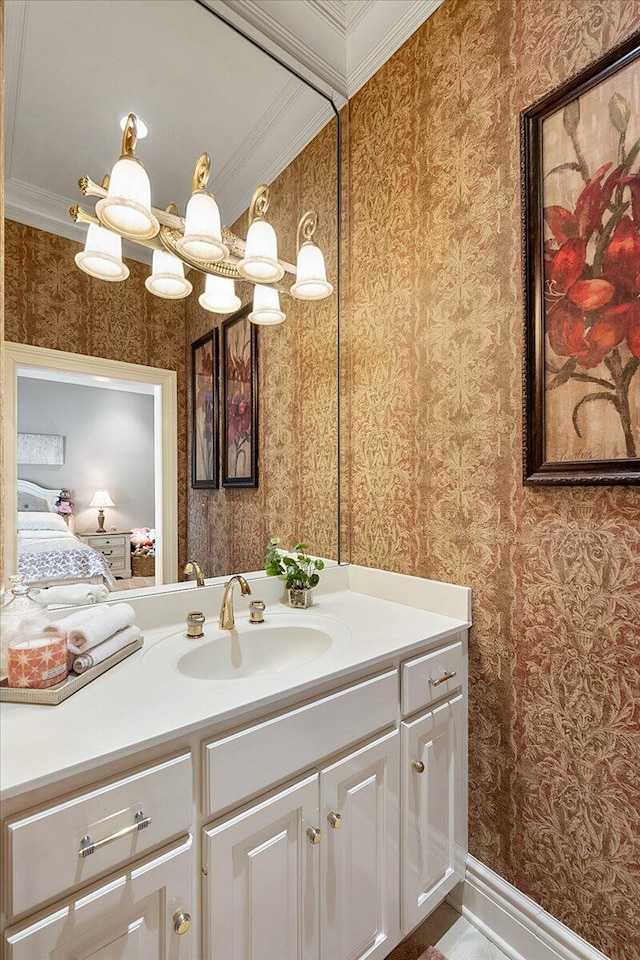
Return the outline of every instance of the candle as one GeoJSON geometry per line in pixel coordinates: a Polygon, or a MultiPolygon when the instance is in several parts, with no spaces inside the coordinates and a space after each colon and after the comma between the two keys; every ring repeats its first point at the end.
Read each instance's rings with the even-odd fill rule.
{"type": "Polygon", "coordinates": [[[68,675],[67,650],[67,634],[59,631],[49,631],[27,637],[19,638],[10,641],[8,649],[8,686],[13,687],[42,689],[61,683],[68,675]]]}

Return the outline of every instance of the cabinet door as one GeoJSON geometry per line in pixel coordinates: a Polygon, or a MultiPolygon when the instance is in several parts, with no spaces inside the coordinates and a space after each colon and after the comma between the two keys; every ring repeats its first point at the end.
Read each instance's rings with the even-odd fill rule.
{"type": "Polygon", "coordinates": [[[206,950],[204,956],[211,960],[318,960],[319,871],[320,845],[311,842],[307,831],[318,829],[318,778],[316,774],[203,831],[203,869],[205,876],[203,899],[205,915],[206,950]]]}
{"type": "Polygon", "coordinates": [[[403,868],[402,872],[403,934],[408,933],[421,922],[463,876],[466,852],[464,739],[463,720],[463,696],[459,695],[415,720],[402,723],[402,751],[403,821],[402,834],[403,868]]]}
{"type": "Polygon", "coordinates": [[[187,929],[181,935],[174,929],[179,911],[191,912],[192,854],[192,837],[186,841],[103,882],[85,889],[73,899],[58,905],[38,917],[5,932],[7,960],[129,960],[188,960],[192,955],[192,933],[187,929]]]}
{"type": "Polygon", "coordinates": [[[321,960],[383,960],[399,941],[399,734],[395,730],[323,770],[320,775],[321,825],[324,835],[321,848],[321,960]]]}

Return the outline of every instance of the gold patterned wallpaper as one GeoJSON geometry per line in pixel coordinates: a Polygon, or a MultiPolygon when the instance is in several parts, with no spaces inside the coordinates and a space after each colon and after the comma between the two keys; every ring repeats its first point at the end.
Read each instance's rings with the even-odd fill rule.
{"type": "MultiPolygon", "coordinates": [[[[337,312],[335,295],[318,303],[300,303],[288,295],[281,295],[281,305],[288,317],[282,325],[258,328],[259,480],[258,489],[189,490],[188,536],[190,553],[198,558],[207,577],[235,571],[263,568],[267,541],[272,534],[282,536],[283,545],[292,546],[302,538],[310,542],[314,553],[337,559],[337,312]]],[[[268,218],[277,231],[280,257],[296,262],[296,231],[300,214],[314,208],[320,217],[316,238],[325,255],[328,277],[336,284],[336,123],[332,120],[271,185],[268,218]]],[[[193,294],[187,301],[187,365],[191,363],[190,344],[225,319],[203,310],[196,300],[204,285],[199,277],[193,294]]],[[[246,214],[232,226],[239,236],[246,236],[248,224],[246,214]]],[[[250,285],[239,283],[237,293],[245,304],[251,296],[250,285]]]]}
{"type": "Polygon", "coordinates": [[[640,26],[639,0],[447,0],[350,102],[350,225],[352,561],[469,585],[474,589],[474,624],[470,644],[470,851],[614,960],[640,956],[640,492],[639,488],[524,489],[521,480],[521,350],[523,323],[520,252],[519,112],[640,26]]]}
{"type": "Polygon", "coordinates": [[[149,294],[143,285],[150,267],[129,259],[130,278],[122,283],[107,283],[90,277],[78,269],[73,257],[82,246],[76,242],[9,220],[5,220],[4,299],[6,340],[75,353],[175,370],[178,382],[178,478],[179,564],[183,567],[186,554],[186,422],[185,414],[186,382],[184,356],[185,328],[185,309],[182,303],[162,300],[149,294]]]}

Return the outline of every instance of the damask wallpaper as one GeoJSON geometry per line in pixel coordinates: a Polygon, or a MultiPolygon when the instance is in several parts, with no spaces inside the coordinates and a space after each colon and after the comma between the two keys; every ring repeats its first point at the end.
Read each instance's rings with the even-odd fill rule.
{"type": "Polygon", "coordinates": [[[6,219],[4,276],[5,340],[76,353],[176,370],[178,385],[178,490],[179,564],[183,566],[186,555],[186,375],[184,359],[185,325],[184,303],[162,300],[149,294],[143,285],[150,267],[129,259],[130,278],[122,283],[107,283],[90,277],[78,269],[73,257],[81,247],[79,243],[6,219]]]}
{"type": "MultiPolygon", "coordinates": [[[[253,570],[263,568],[268,537],[278,534],[288,547],[303,539],[310,541],[313,551],[326,557],[337,558],[337,324],[336,295],[317,303],[302,303],[283,293],[280,304],[288,316],[282,325],[258,328],[259,462],[259,485],[257,489],[189,490],[189,549],[200,561],[207,576],[222,575],[234,570],[253,570]]],[[[336,129],[332,120],[271,185],[268,218],[277,231],[280,257],[295,263],[297,223],[302,213],[313,208],[319,213],[317,241],[325,253],[328,277],[335,283],[337,250],[336,235],[336,129]]],[[[197,298],[204,284],[198,277],[193,295],[187,301],[187,363],[190,363],[190,344],[225,319],[200,308],[197,298]]],[[[245,214],[232,227],[239,236],[246,236],[248,222],[245,214]]],[[[248,284],[237,284],[237,292],[244,305],[252,295],[248,284]]]]}
{"type": "Polygon", "coordinates": [[[639,488],[524,489],[521,480],[521,350],[523,323],[520,252],[519,111],[640,27],[640,2],[633,0],[447,0],[350,102],[350,225],[352,561],[469,585],[474,589],[474,624],[470,646],[470,851],[611,957],[624,960],[640,955],[640,736],[640,492],[639,488]]]}

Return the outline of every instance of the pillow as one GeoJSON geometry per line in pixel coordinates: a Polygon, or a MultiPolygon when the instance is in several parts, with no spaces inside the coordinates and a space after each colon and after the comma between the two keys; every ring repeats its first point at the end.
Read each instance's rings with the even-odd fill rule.
{"type": "Polygon", "coordinates": [[[18,511],[18,530],[54,530],[69,531],[64,518],[56,513],[33,511],[18,511]]]}

